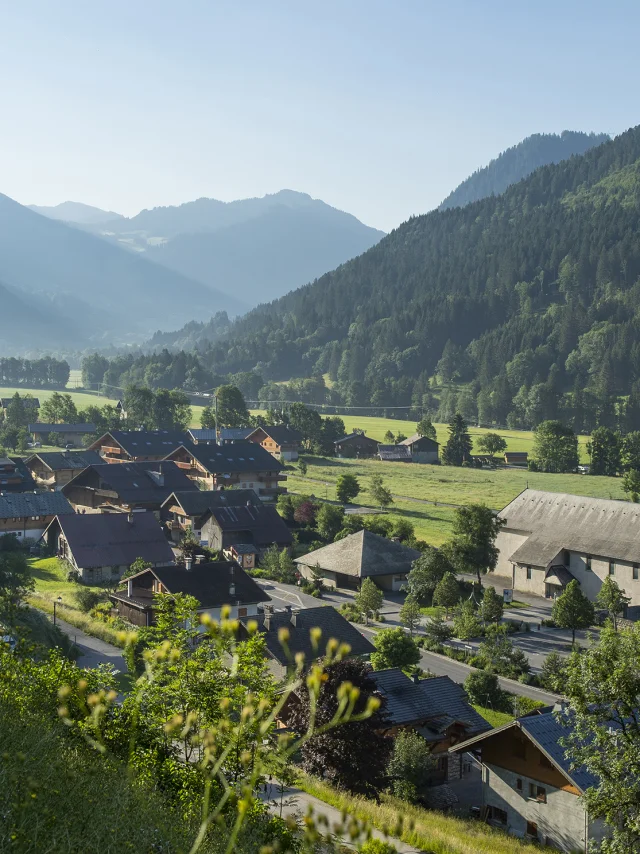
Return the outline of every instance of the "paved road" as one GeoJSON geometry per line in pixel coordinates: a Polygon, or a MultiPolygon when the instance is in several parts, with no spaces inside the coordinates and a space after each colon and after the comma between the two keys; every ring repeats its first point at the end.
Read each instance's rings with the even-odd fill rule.
{"type": "MultiPolygon", "coordinates": [[[[102,663],[111,663],[117,671],[126,673],[128,669],[120,648],[114,646],[102,640],[89,635],[72,625],[57,617],[56,624],[76,645],[80,651],[80,655],[77,661],[78,666],[85,668],[93,668],[102,663]]],[[[48,619],[52,621],[52,616],[45,614],[48,619]]]]}
{"type": "MultiPolygon", "coordinates": [[[[455,682],[462,684],[474,669],[468,665],[438,654],[427,651],[421,650],[420,667],[438,676],[447,675],[455,682]]],[[[504,690],[516,695],[526,697],[549,704],[553,704],[559,699],[556,695],[532,686],[525,685],[516,681],[499,677],[499,683],[504,690]]],[[[376,629],[359,626],[363,633],[375,634],[376,629]]]]}
{"type": "MultiPolygon", "coordinates": [[[[282,798],[282,817],[292,816],[298,820],[303,817],[312,809],[313,814],[316,818],[321,815],[326,817],[329,821],[330,830],[335,833],[335,828],[344,826],[341,812],[337,809],[295,787],[285,787],[282,798]]],[[[270,811],[276,815],[280,815],[280,786],[276,783],[272,783],[271,790],[266,793],[260,793],[260,798],[268,803],[270,811]]],[[[419,850],[395,838],[386,836],[376,829],[372,829],[372,836],[379,839],[388,841],[395,846],[399,854],[422,854],[419,850]]],[[[334,837],[337,841],[341,841],[347,848],[355,850],[355,847],[347,832],[334,837]]]]}

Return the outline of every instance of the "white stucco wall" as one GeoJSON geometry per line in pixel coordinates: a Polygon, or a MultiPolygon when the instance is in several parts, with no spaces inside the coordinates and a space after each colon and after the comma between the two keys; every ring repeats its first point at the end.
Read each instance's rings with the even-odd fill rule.
{"type": "MultiPolygon", "coordinates": [[[[604,581],[609,576],[609,560],[595,556],[591,556],[591,571],[587,570],[587,555],[583,553],[570,552],[569,570],[579,582],[584,593],[593,601],[596,597],[604,581]]],[[[630,605],[640,605],[640,580],[633,580],[633,564],[629,562],[614,561],[615,570],[613,578],[631,599],[630,605]]],[[[640,564],[640,553],[637,560],[640,564]]]]}
{"type": "Polygon", "coordinates": [[[546,569],[542,568],[531,567],[531,579],[527,579],[527,571],[525,566],[516,565],[515,570],[515,578],[514,589],[518,591],[530,593],[545,596],[545,579],[546,569]]]}

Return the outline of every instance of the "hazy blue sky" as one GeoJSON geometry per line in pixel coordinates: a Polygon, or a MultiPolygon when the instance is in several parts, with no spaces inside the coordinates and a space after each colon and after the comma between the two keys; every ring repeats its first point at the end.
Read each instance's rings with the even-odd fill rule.
{"type": "Polygon", "coordinates": [[[203,195],[229,200],[290,188],[307,192],[358,216],[366,223],[389,230],[414,213],[427,212],[472,171],[531,133],[569,129],[617,133],[638,122],[640,3],[576,0],[437,0],[241,0],[200,2],[28,0],[4,3],[0,17],[0,191],[24,203],[53,204],[71,198],[132,215],[143,207],[180,203],[203,195]]]}

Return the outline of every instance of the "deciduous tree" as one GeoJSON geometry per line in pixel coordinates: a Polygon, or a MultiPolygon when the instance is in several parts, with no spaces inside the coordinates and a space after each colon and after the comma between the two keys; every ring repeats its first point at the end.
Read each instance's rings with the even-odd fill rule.
{"type": "Polygon", "coordinates": [[[550,420],[541,422],[535,431],[532,459],[539,470],[547,472],[572,472],[578,467],[578,440],[573,430],[559,421],[550,420]]]}
{"type": "Polygon", "coordinates": [[[243,396],[240,390],[234,385],[221,385],[216,391],[218,422],[219,427],[242,427],[249,424],[249,413],[243,396]]]}
{"type": "Polygon", "coordinates": [[[481,504],[472,504],[455,509],[452,541],[448,544],[450,558],[457,572],[476,573],[479,585],[481,585],[481,575],[495,569],[498,558],[498,551],[495,545],[495,540],[504,522],[489,508],[481,504]]]}
{"type": "Polygon", "coordinates": [[[399,612],[399,618],[402,625],[409,630],[411,636],[420,627],[422,620],[422,616],[419,602],[410,594],[406,598],[399,612]]]}
{"type": "Polygon", "coordinates": [[[480,437],[477,442],[478,449],[482,452],[493,456],[499,453],[503,453],[507,448],[507,443],[505,439],[497,433],[489,432],[480,437]]]}
{"type": "Polygon", "coordinates": [[[435,767],[435,761],[431,754],[427,741],[416,732],[409,730],[399,732],[393,743],[393,750],[387,771],[388,776],[392,781],[393,793],[401,799],[412,803],[416,802],[419,790],[428,784],[431,775],[435,767]]]}
{"type": "Polygon", "coordinates": [[[442,579],[438,583],[433,593],[432,601],[434,605],[444,607],[447,618],[450,610],[456,606],[460,599],[460,586],[455,576],[452,572],[446,572],[442,579]]]}
{"type": "Polygon", "coordinates": [[[617,624],[618,618],[623,612],[625,607],[630,601],[630,597],[626,596],[612,576],[607,576],[595,600],[595,605],[607,611],[612,622],[614,629],[617,630],[617,624]]]}
{"type": "Polygon", "coordinates": [[[433,593],[438,584],[447,572],[452,572],[453,568],[445,552],[429,547],[422,555],[413,562],[411,570],[407,576],[406,589],[410,594],[416,598],[421,605],[431,605],[433,593]]]}
{"type": "Polygon", "coordinates": [[[419,435],[423,437],[429,438],[435,441],[437,438],[436,430],[429,417],[425,416],[417,424],[416,430],[419,435]]]}
{"type": "Polygon", "coordinates": [[[572,630],[572,643],[575,643],[575,630],[589,628],[594,622],[594,606],[582,591],[578,582],[575,578],[567,586],[564,592],[554,601],[552,614],[554,622],[560,627],[572,630]]]}
{"type": "Polygon", "coordinates": [[[380,475],[372,475],[369,490],[369,492],[372,498],[381,508],[385,508],[393,503],[393,498],[390,490],[384,486],[382,478],[380,475]]]}
{"type": "Polygon", "coordinates": [[[360,485],[356,476],[352,474],[341,474],[336,481],[336,496],[338,501],[344,504],[352,502],[360,492],[360,485]]]}
{"type": "Polygon", "coordinates": [[[408,668],[419,663],[420,659],[420,652],[414,640],[401,627],[384,629],[378,632],[374,640],[375,652],[371,654],[370,659],[375,670],[397,667],[401,669],[408,668]]]}
{"type": "Polygon", "coordinates": [[[377,613],[382,605],[383,601],[383,594],[372,579],[367,577],[363,579],[359,592],[356,595],[354,600],[355,604],[364,616],[367,623],[369,615],[377,613]]]}
{"type": "Polygon", "coordinates": [[[482,619],[486,622],[490,622],[499,623],[502,618],[504,609],[504,602],[503,597],[500,597],[492,586],[488,586],[484,592],[481,608],[482,619]]]}

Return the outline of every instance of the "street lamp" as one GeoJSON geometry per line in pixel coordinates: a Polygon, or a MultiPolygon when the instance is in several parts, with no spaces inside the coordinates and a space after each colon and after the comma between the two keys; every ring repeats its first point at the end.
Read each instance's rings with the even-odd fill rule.
{"type": "Polygon", "coordinates": [[[57,600],[54,600],[53,607],[53,624],[55,627],[56,623],[56,606],[61,604],[62,602],[62,597],[58,595],[57,600]]]}

